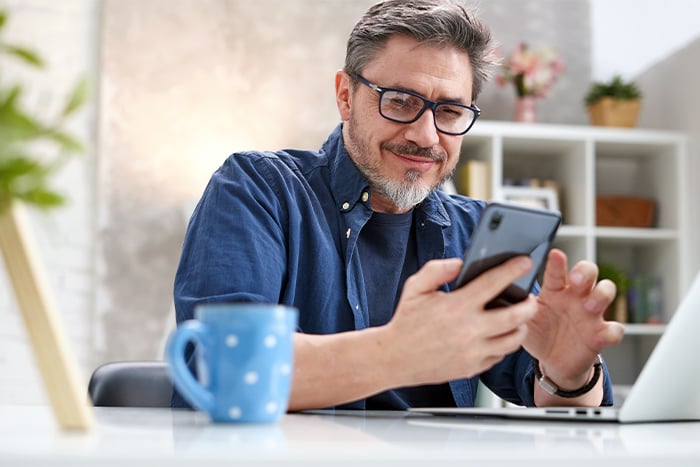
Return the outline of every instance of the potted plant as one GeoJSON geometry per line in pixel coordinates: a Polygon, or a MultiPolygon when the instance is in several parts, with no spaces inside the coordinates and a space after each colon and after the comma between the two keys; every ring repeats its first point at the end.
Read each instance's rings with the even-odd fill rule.
{"type": "MultiPolygon", "coordinates": [[[[17,301],[47,394],[58,422],[64,428],[85,429],[92,425],[92,417],[78,373],[58,321],[58,316],[36,251],[31,241],[29,224],[25,216],[22,205],[26,203],[46,208],[62,204],[63,197],[49,187],[48,177],[71,155],[83,150],[80,142],[63,129],[65,123],[85,102],[87,94],[87,81],[82,79],[70,94],[60,113],[54,118],[35,114],[24,107],[22,100],[23,87],[19,84],[10,84],[0,81],[0,251],[7,274],[17,301]]],[[[37,68],[43,67],[43,60],[32,50],[4,41],[1,35],[8,18],[7,12],[0,10],[0,54],[37,68]]]]}
{"type": "Polygon", "coordinates": [[[635,82],[623,80],[621,76],[617,75],[607,82],[594,82],[585,97],[585,102],[589,115],[591,123],[598,126],[635,127],[640,108],[642,94],[635,82]]]}

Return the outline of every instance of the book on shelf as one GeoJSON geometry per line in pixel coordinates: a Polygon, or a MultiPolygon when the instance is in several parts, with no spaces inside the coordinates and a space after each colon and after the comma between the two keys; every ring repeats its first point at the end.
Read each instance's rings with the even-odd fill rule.
{"type": "Polygon", "coordinates": [[[659,275],[651,274],[637,273],[630,275],[621,268],[612,264],[604,262],[599,262],[599,280],[607,279],[615,283],[619,293],[606,311],[605,318],[623,323],[642,324],[664,324],[663,295],[663,288],[662,279],[659,275]]]}
{"type": "Polygon", "coordinates": [[[618,295],[615,299],[611,304],[606,312],[606,319],[616,321],[622,323],[626,323],[630,322],[628,302],[626,295],[618,295]]]}
{"type": "Polygon", "coordinates": [[[557,181],[549,179],[529,178],[514,178],[508,177],[503,179],[503,185],[501,188],[501,196],[504,200],[546,209],[558,211],[562,214],[563,221],[566,222],[566,214],[563,209],[562,202],[562,191],[561,186],[557,181]]]}
{"type": "Polygon", "coordinates": [[[460,193],[469,197],[477,199],[487,200],[491,197],[490,182],[490,172],[488,162],[477,160],[469,160],[460,166],[457,172],[457,187],[460,193]]]}
{"type": "Polygon", "coordinates": [[[663,315],[663,302],[662,281],[660,277],[655,275],[641,274],[637,274],[630,279],[628,292],[629,312],[630,322],[637,323],[659,324],[664,322],[663,315]]]}

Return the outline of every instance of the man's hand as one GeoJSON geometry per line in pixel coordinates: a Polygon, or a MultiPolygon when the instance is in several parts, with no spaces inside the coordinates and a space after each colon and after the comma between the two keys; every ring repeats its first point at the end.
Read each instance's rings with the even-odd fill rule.
{"type": "Polygon", "coordinates": [[[405,377],[401,385],[440,383],[454,379],[473,376],[488,369],[521,346],[526,334],[526,323],[535,315],[536,303],[533,297],[512,306],[485,311],[485,306],[509,284],[532,268],[532,261],[526,257],[518,257],[484,273],[458,290],[448,293],[437,290],[442,284],[455,280],[463,261],[456,259],[431,261],[406,281],[395,315],[387,326],[389,352],[396,351],[397,372],[405,377]]]}
{"type": "MultiPolygon", "coordinates": [[[[597,281],[598,269],[595,264],[585,261],[578,263],[568,272],[566,254],[554,248],[549,255],[541,291],[536,300],[537,306],[537,313],[527,325],[527,335],[523,346],[532,355],[539,359],[546,375],[562,388],[570,390],[577,389],[589,381],[592,373],[592,365],[597,354],[604,348],[619,343],[623,337],[624,329],[620,323],[604,321],[604,312],[615,297],[616,289],[615,284],[608,280],[597,281]]],[[[599,403],[603,393],[599,390],[597,395],[590,396],[599,403]]]]}

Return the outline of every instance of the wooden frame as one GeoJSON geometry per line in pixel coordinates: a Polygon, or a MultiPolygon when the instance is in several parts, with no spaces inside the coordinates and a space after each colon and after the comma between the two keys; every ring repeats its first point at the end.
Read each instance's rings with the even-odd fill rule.
{"type": "Polygon", "coordinates": [[[81,384],[75,360],[69,350],[66,338],[59,324],[57,312],[35,250],[30,240],[28,222],[22,206],[11,202],[5,211],[0,210],[0,247],[8,273],[31,343],[50,403],[60,426],[67,429],[85,430],[90,428],[94,422],[92,408],[89,403],[86,388],[81,384]]]}

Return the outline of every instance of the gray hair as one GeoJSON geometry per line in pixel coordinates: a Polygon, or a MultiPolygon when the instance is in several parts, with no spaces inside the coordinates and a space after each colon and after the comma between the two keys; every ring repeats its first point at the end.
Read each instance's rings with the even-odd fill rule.
{"type": "Polygon", "coordinates": [[[473,73],[472,99],[476,100],[482,89],[483,83],[489,78],[492,67],[497,63],[493,52],[494,46],[489,28],[479,20],[468,13],[463,5],[451,0],[388,0],[376,4],[370,8],[355,26],[350,35],[347,45],[345,65],[345,72],[361,74],[364,68],[384,47],[389,38],[395,35],[403,35],[412,37],[422,43],[440,46],[452,46],[467,53],[473,73]]]}

